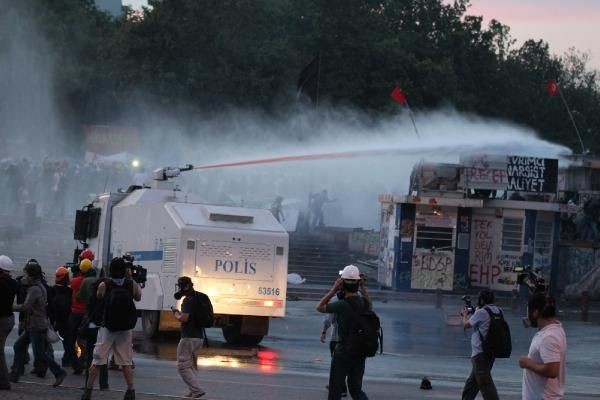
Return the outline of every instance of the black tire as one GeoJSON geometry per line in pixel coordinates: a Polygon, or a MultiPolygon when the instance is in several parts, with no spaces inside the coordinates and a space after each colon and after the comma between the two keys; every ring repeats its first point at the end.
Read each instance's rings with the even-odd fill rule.
{"type": "Polygon", "coordinates": [[[160,317],[160,311],[143,310],[141,313],[142,323],[142,328],[144,337],[148,339],[156,337],[158,333],[158,329],[160,317]]]}
{"type": "Polygon", "coordinates": [[[263,337],[262,335],[255,335],[241,334],[241,317],[233,317],[229,319],[230,324],[222,328],[223,335],[228,344],[236,345],[255,346],[259,344],[262,341],[263,337]]]}
{"type": "Polygon", "coordinates": [[[222,327],[222,330],[224,338],[228,344],[238,345],[241,344],[241,340],[242,334],[240,333],[241,327],[241,320],[232,318],[229,325],[222,327]]]}
{"type": "Polygon", "coordinates": [[[241,344],[248,346],[256,346],[262,341],[263,337],[264,336],[258,335],[249,335],[243,334],[245,335],[241,335],[241,344]]]}

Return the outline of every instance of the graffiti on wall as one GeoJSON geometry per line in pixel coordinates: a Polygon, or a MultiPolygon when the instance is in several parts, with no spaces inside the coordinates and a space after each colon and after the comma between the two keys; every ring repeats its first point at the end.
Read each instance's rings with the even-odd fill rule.
{"type": "Polygon", "coordinates": [[[413,256],[411,279],[411,289],[435,289],[440,288],[444,290],[453,290],[454,265],[454,256],[453,252],[444,252],[446,251],[433,252],[429,250],[417,250],[413,256]]]}
{"type": "Polygon", "coordinates": [[[471,240],[470,259],[468,272],[471,285],[477,287],[489,287],[494,290],[509,291],[515,288],[517,275],[513,272],[513,267],[520,262],[520,256],[518,255],[500,251],[498,245],[501,234],[501,227],[502,219],[491,216],[473,216],[471,240]]]}
{"type": "Polygon", "coordinates": [[[559,277],[559,289],[563,286],[566,298],[580,298],[583,292],[587,291],[589,296],[593,299],[600,299],[600,249],[571,247],[561,249],[561,269],[559,277]]]}

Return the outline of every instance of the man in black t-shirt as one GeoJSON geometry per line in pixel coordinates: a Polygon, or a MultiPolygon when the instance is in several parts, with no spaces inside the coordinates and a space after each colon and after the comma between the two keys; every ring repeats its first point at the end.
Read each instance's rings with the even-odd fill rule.
{"type": "Polygon", "coordinates": [[[350,353],[347,345],[351,330],[358,312],[372,310],[372,305],[365,284],[365,277],[355,265],[347,265],[328,293],[321,299],[316,308],[321,313],[335,314],[338,325],[338,340],[333,357],[331,372],[331,382],[328,400],[340,400],[347,384],[349,392],[353,400],[368,400],[367,396],[362,389],[362,384],[365,367],[365,357],[357,357],[350,353]],[[344,301],[330,302],[337,292],[343,289],[345,294],[344,301]]]}
{"type": "Polygon", "coordinates": [[[188,277],[184,276],[179,278],[177,282],[178,292],[175,293],[175,298],[178,300],[184,297],[180,311],[172,307],[172,310],[176,319],[181,322],[181,337],[177,349],[177,363],[178,371],[184,382],[188,385],[190,392],[186,397],[195,398],[200,398],[206,394],[199,382],[199,375],[196,364],[197,356],[202,348],[204,339],[203,330],[197,322],[202,316],[198,315],[201,309],[198,305],[200,293],[194,291],[192,280],[188,277]]]}
{"type": "Polygon", "coordinates": [[[12,307],[17,291],[17,282],[12,278],[10,274],[14,269],[14,265],[11,259],[4,255],[0,255],[0,390],[10,390],[9,376],[4,351],[6,339],[12,330],[14,325],[14,317],[12,307]]]}

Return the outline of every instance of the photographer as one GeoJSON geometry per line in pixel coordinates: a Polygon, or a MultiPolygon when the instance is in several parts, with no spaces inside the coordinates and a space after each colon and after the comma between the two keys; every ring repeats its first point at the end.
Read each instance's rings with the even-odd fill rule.
{"type": "Polygon", "coordinates": [[[365,367],[365,356],[357,357],[350,353],[347,347],[351,329],[360,312],[370,311],[372,307],[365,285],[365,279],[361,276],[358,268],[353,265],[348,265],[343,270],[340,277],[336,281],[328,293],[321,299],[316,308],[321,313],[335,314],[338,325],[338,340],[332,362],[332,386],[329,391],[329,400],[339,400],[346,385],[346,378],[350,394],[354,400],[364,400],[368,399],[362,388],[362,384],[365,367]],[[330,303],[330,301],[342,289],[345,294],[344,300],[330,303]]]}
{"type": "Polygon", "coordinates": [[[484,400],[497,400],[498,396],[496,388],[491,375],[491,370],[494,363],[494,357],[483,350],[483,343],[484,339],[487,335],[490,324],[490,317],[488,310],[496,314],[501,313],[500,308],[494,305],[495,297],[493,291],[484,288],[479,294],[478,303],[478,307],[471,315],[466,306],[461,312],[463,319],[463,325],[465,329],[470,328],[474,329],[471,339],[471,345],[472,349],[471,356],[472,369],[470,374],[464,385],[462,396],[462,400],[474,400],[480,391],[484,400]]]}
{"type": "Polygon", "coordinates": [[[189,387],[190,393],[185,397],[200,398],[206,394],[199,382],[199,375],[196,366],[196,362],[197,356],[203,345],[204,341],[204,327],[212,325],[212,305],[209,298],[203,293],[194,290],[192,280],[186,276],[178,278],[177,285],[178,290],[174,295],[175,299],[178,300],[184,297],[180,311],[172,307],[172,311],[176,319],[181,322],[181,337],[177,349],[177,365],[178,371],[185,384],[189,387]]]}

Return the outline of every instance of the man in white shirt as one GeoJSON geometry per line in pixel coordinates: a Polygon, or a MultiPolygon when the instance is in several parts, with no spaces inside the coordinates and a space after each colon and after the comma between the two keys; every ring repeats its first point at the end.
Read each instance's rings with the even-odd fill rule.
{"type": "Polygon", "coordinates": [[[567,344],[566,335],[561,323],[556,318],[556,309],[554,300],[541,293],[532,295],[528,303],[528,315],[532,325],[539,329],[533,338],[530,346],[528,356],[520,356],[519,365],[523,369],[522,400],[556,400],[563,399],[566,370],[566,360],[567,344]]]}

